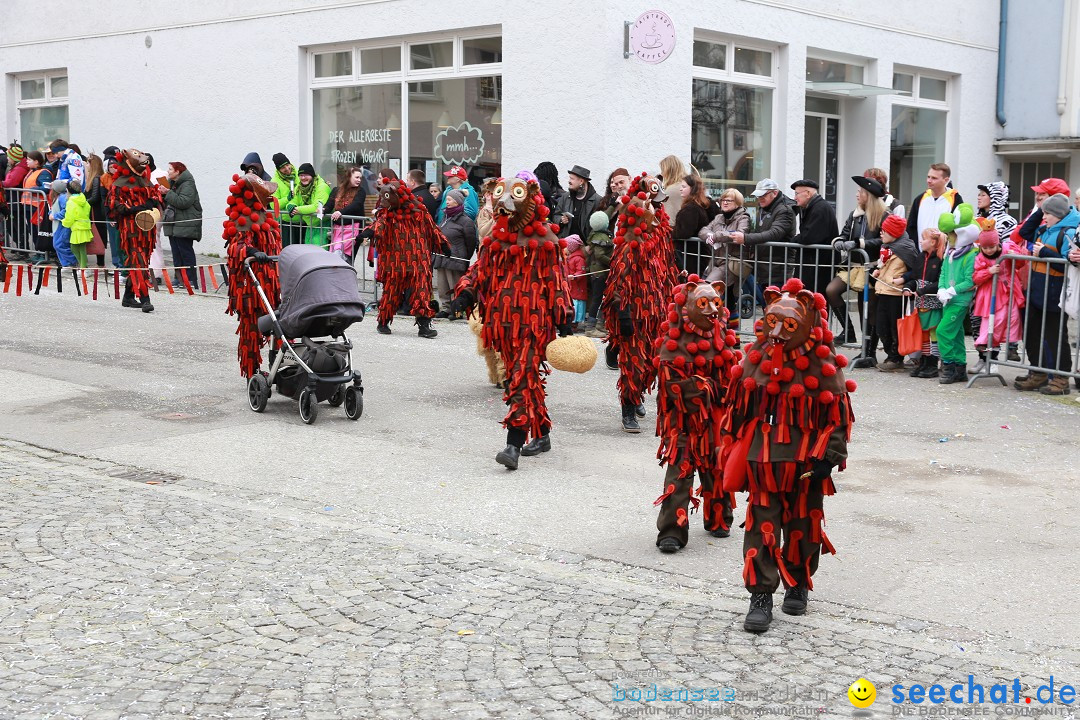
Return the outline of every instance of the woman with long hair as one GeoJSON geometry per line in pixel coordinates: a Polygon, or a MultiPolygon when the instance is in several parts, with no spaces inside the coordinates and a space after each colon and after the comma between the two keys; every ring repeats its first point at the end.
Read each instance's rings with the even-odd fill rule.
{"type": "Polygon", "coordinates": [[[102,158],[95,154],[91,154],[86,165],[85,190],[85,197],[91,209],[91,223],[92,233],[94,238],[87,249],[88,255],[95,255],[97,267],[101,268],[105,267],[105,250],[107,246],[107,217],[105,209],[105,203],[107,191],[102,184],[102,178],[104,174],[104,164],[102,158]]]}
{"type": "Polygon", "coordinates": [[[659,162],[659,177],[664,187],[667,197],[663,204],[668,215],[669,221],[674,229],[675,219],[682,205],[682,200],[675,188],[681,180],[691,172],[677,155],[668,155],[659,162]]]}
{"type": "Polygon", "coordinates": [[[359,232],[359,218],[365,215],[366,192],[362,167],[352,166],[344,175],[339,185],[331,191],[323,210],[325,215],[331,216],[332,234],[329,248],[332,252],[337,251],[342,253],[351,260],[354,254],[356,237],[359,232]]]}
{"type": "MultiPolygon", "coordinates": [[[[841,325],[842,331],[836,338],[837,345],[853,342],[856,334],[849,317],[843,295],[849,290],[859,293],[859,315],[861,320],[866,312],[861,294],[867,283],[867,271],[862,264],[862,253],[848,261],[851,251],[860,250],[865,252],[868,264],[878,260],[882,243],[881,238],[881,225],[889,210],[883,200],[886,193],[885,188],[876,179],[853,175],[852,180],[859,186],[856,195],[857,207],[849,216],[839,237],[834,240],[833,246],[841,255],[841,263],[844,267],[829,284],[826,290],[826,298],[841,325]]],[[[872,366],[877,364],[872,359],[878,339],[871,323],[864,341],[862,359],[872,360],[861,365],[872,366]]],[[[873,318],[876,308],[876,297],[871,283],[869,291],[869,318],[873,318]]]]}
{"type": "Polygon", "coordinates": [[[708,270],[712,251],[698,239],[698,234],[711,220],[710,210],[714,204],[706,194],[704,184],[700,178],[687,174],[682,179],[677,186],[682,205],[675,219],[674,236],[676,259],[679,268],[690,274],[696,274],[703,278],[708,270]]]}

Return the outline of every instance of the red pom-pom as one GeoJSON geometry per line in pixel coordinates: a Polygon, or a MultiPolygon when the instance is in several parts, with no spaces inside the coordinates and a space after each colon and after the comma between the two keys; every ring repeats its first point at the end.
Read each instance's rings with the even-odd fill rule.
{"type": "Polygon", "coordinates": [[[804,285],[800,279],[793,277],[786,281],[781,290],[786,293],[795,294],[804,289],[804,285]]]}
{"type": "MultiPolygon", "coordinates": [[[[733,356],[732,350],[725,349],[716,357],[723,362],[728,362],[732,360],[733,356]]],[[[716,364],[720,364],[719,362],[716,364]]]]}
{"type": "Polygon", "coordinates": [[[246,190],[243,194],[244,199],[250,200],[254,198],[254,194],[251,190],[246,190]]]}
{"type": "Polygon", "coordinates": [[[515,244],[509,246],[509,251],[513,256],[517,256],[521,254],[522,250],[522,246],[515,244]]]}
{"type": "Polygon", "coordinates": [[[811,390],[816,390],[819,386],[819,381],[817,377],[813,376],[809,376],[804,379],[804,383],[807,388],[811,390]]]}
{"type": "Polygon", "coordinates": [[[807,370],[810,364],[808,358],[804,356],[799,356],[795,361],[795,366],[798,370],[803,371],[807,370]]]}
{"type": "Polygon", "coordinates": [[[835,398],[834,394],[830,390],[825,390],[820,393],[818,397],[821,402],[828,404],[833,402],[835,398]]]}
{"type": "Polygon", "coordinates": [[[725,362],[726,358],[724,358],[720,355],[713,356],[713,365],[718,368],[723,366],[724,362],[725,362]]]}
{"type": "Polygon", "coordinates": [[[619,198],[619,202],[624,205],[628,204],[630,200],[630,199],[629,195],[624,195],[619,198]]]}
{"type": "Polygon", "coordinates": [[[530,250],[535,250],[538,246],[538,241],[534,238],[533,238],[528,241],[528,246],[530,250]]]}
{"type": "Polygon", "coordinates": [[[789,390],[789,394],[793,397],[802,397],[806,391],[805,387],[801,384],[796,383],[790,386],[789,390]]]}
{"type": "Polygon", "coordinates": [[[821,342],[823,338],[823,331],[821,327],[814,327],[811,331],[811,337],[816,341],[821,342]]]}
{"type": "Polygon", "coordinates": [[[681,336],[681,332],[679,328],[674,327],[669,329],[668,334],[671,339],[677,339],[681,336]]]}
{"type": "Polygon", "coordinates": [[[673,352],[678,348],[677,342],[673,340],[668,340],[666,344],[667,350],[673,352]]]}
{"type": "Polygon", "coordinates": [[[661,361],[660,357],[658,356],[654,356],[652,360],[652,365],[653,363],[654,368],[659,368],[661,361]]]}
{"type": "Polygon", "coordinates": [[[260,202],[256,201],[253,205],[253,209],[257,211],[260,211],[264,209],[264,207],[260,202]]]}
{"type": "Polygon", "coordinates": [[[533,226],[530,224],[523,227],[521,232],[526,236],[533,236],[533,226]]]}
{"type": "Polygon", "coordinates": [[[685,304],[687,299],[686,295],[683,293],[676,293],[674,297],[675,304],[678,306],[681,306],[685,304]]]}
{"type": "Polygon", "coordinates": [[[761,362],[762,356],[761,352],[757,350],[750,350],[747,355],[749,362],[756,365],[761,362]]]}
{"type": "Polygon", "coordinates": [[[828,357],[831,353],[830,348],[824,345],[818,345],[815,349],[815,353],[818,358],[824,359],[828,357]]]}
{"type": "Polygon", "coordinates": [[[773,371],[773,363],[770,361],[766,361],[761,363],[760,368],[761,372],[766,375],[771,375],[773,371]]]}
{"type": "Polygon", "coordinates": [[[235,182],[239,180],[240,179],[240,175],[238,174],[234,174],[232,177],[233,182],[235,182]]]}
{"type": "Polygon", "coordinates": [[[669,312],[667,317],[669,323],[674,323],[678,322],[679,317],[677,312],[669,312]]]}
{"type": "Polygon", "coordinates": [[[793,379],[794,375],[794,371],[791,367],[786,367],[781,369],[780,376],[781,380],[785,382],[789,382],[793,379]]]}
{"type": "Polygon", "coordinates": [[[835,365],[831,363],[823,363],[821,370],[821,374],[825,377],[832,377],[836,375],[837,369],[835,365]]]}
{"type": "Polygon", "coordinates": [[[857,388],[857,384],[855,380],[847,379],[845,385],[847,392],[851,393],[855,392],[857,388]]]}
{"type": "Polygon", "coordinates": [[[742,376],[744,371],[742,365],[738,365],[730,369],[730,377],[734,380],[738,380],[742,376]]]}
{"type": "Polygon", "coordinates": [[[495,252],[499,251],[502,247],[501,243],[497,242],[498,241],[494,241],[491,243],[491,247],[490,249],[495,252]]]}
{"type": "Polygon", "coordinates": [[[694,365],[699,368],[703,368],[708,362],[705,357],[701,356],[702,355],[697,355],[694,359],[694,365]]]}
{"type": "Polygon", "coordinates": [[[827,344],[832,344],[835,338],[834,334],[831,330],[825,329],[822,334],[822,341],[827,344]]]}
{"type": "Polygon", "coordinates": [[[673,360],[674,365],[679,368],[682,368],[686,363],[686,358],[681,355],[677,355],[673,360]]]}
{"type": "Polygon", "coordinates": [[[849,362],[848,358],[843,355],[837,355],[835,359],[836,365],[841,368],[844,368],[848,366],[849,362]]]}
{"type": "Polygon", "coordinates": [[[779,394],[780,390],[780,385],[776,381],[772,381],[766,384],[766,389],[767,393],[771,395],[775,395],[779,394]]]}
{"type": "Polygon", "coordinates": [[[640,190],[637,194],[637,198],[640,200],[645,200],[647,197],[646,193],[640,190]]]}
{"type": "Polygon", "coordinates": [[[252,226],[252,232],[257,233],[261,231],[262,227],[263,226],[259,223],[254,223],[252,226]]]}
{"type": "Polygon", "coordinates": [[[701,340],[697,343],[699,352],[705,352],[710,349],[710,342],[707,340],[701,340]]]}
{"type": "Polygon", "coordinates": [[[552,224],[549,226],[552,233],[557,235],[561,227],[557,224],[552,224]]]}
{"type": "Polygon", "coordinates": [[[671,326],[669,322],[665,321],[665,322],[661,323],[660,332],[662,335],[666,335],[671,326]]]}
{"type": "Polygon", "coordinates": [[[820,311],[825,311],[827,307],[827,302],[825,297],[820,293],[814,293],[814,299],[815,307],[820,311]]]}
{"type": "Polygon", "coordinates": [[[699,276],[695,273],[688,275],[687,282],[690,283],[699,283],[701,280],[699,276]]]}
{"type": "Polygon", "coordinates": [[[565,249],[568,245],[567,240],[564,238],[560,239],[559,238],[559,242],[560,248],[561,248],[565,249]]]}
{"type": "Polygon", "coordinates": [[[737,337],[736,333],[732,331],[728,331],[726,335],[726,342],[728,346],[735,346],[737,342],[737,337]]]}
{"type": "Polygon", "coordinates": [[[634,234],[638,236],[642,235],[642,228],[640,227],[635,227],[634,230],[634,234]]]}
{"type": "Polygon", "coordinates": [[[743,385],[744,389],[750,391],[754,390],[757,386],[757,384],[753,378],[748,377],[743,380],[743,385]]]}

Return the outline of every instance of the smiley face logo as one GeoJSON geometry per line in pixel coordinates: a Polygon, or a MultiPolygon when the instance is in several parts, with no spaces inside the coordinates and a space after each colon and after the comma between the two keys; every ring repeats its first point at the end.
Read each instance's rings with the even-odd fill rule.
{"type": "Polygon", "coordinates": [[[848,698],[852,705],[857,708],[868,708],[873,704],[876,698],[876,687],[864,678],[860,678],[851,685],[848,690],[848,698]]]}

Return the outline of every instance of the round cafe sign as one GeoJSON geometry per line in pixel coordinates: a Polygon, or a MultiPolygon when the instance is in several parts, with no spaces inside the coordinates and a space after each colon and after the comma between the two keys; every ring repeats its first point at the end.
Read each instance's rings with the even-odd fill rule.
{"type": "Polygon", "coordinates": [[[630,49],[640,60],[653,64],[662,62],[670,55],[674,48],[675,42],[675,31],[673,23],[669,16],[661,10],[650,10],[641,14],[630,28],[630,49]]]}

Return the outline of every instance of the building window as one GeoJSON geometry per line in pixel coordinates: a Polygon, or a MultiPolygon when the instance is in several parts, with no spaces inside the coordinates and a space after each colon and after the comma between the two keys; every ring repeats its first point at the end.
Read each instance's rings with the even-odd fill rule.
{"type": "Polygon", "coordinates": [[[890,193],[908,205],[925,190],[925,174],[930,164],[945,161],[946,153],[949,86],[947,78],[920,70],[899,69],[894,72],[893,88],[898,93],[892,107],[890,166],[890,193]]]}
{"type": "Polygon", "coordinates": [[[486,177],[501,175],[502,39],[488,31],[487,35],[474,33],[416,42],[383,40],[347,49],[311,49],[310,73],[312,113],[312,157],[318,173],[331,184],[337,183],[352,165],[367,164],[375,173],[387,168],[402,176],[413,168],[423,171],[428,182],[444,183],[443,172],[453,165],[465,165],[475,186],[486,177]]]}
{"type": "Polygon", "coordinates": [[[806,81],[811,82],[838,82],[863,83],[864,75],[864,69],[863,65],[857,65],[831,60],[812,58],[808,58],[806,65],[806,81]]]}
{"type": "Polygon", "coordinates": [[[42,148],[55,139],[69,137],[68,79],[66,69],[47,72],[17,76],[19,91],[16,107],[18,118],[18,134],[22,146],[28,150],[42,148]]]}
{"type": "Polygon", "coordinates": [[[1068,163],[1062,160],[1027,160],[1023,162],[1009,162],[1007,175],[1010,192],[1009,213],[1018,221],[1026,217],[1035,207],[1034,192],[1031,188],[1037,185],[1047,178],[1069,178],[1068,163]]]}
{"type": "Polygon", "coordinates": [[[704,178],[710,192],[716,194],[731,186],[748,195],[758,181],[772,173],[771,149],[773,142],[773,95],[776,75],[775,54],[771,49],[744,46],[741,42],[701,37],[695,40],[693,54],[691,161],[704,178]]]}

